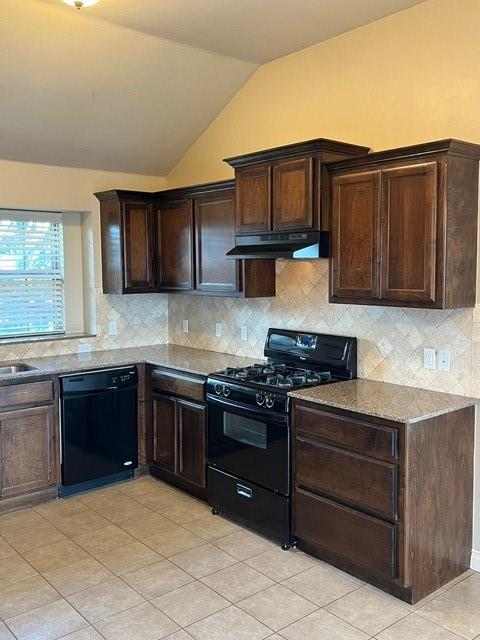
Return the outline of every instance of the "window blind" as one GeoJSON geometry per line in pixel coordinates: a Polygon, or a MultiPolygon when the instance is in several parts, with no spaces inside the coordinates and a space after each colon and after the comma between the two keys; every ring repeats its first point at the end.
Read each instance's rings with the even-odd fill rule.
{"type": "Polygon", "coordinates": [[[0,338],[65,333],[63,230],[62,217],[61,213],[29,212],[19,212],[0,209],[0,338]]]}

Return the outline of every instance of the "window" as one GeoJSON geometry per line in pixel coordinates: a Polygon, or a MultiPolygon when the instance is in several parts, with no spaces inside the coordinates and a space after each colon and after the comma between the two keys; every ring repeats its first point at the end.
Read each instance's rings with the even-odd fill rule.
{"type": "Polygon", "coordinates": [[[65,333],[63,234],[62,214],[56,213],[11,211],[0,209],[0,338],[55,334],[65,333]]]}

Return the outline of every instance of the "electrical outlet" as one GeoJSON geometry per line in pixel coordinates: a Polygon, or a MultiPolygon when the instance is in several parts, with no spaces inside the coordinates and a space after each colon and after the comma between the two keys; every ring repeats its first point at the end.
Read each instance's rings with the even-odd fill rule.
{"type": "Polygon", "coordinates": [[[242,341],[247,341],[248,339],[248,330],[246,325],[242,325],[240,328],[241,338],[242,341]]]}
{"type": "Polygon", "coordinates": [[[440,351],[438,357],[438,369],[441,371],[445,372],[449,372],[450,371],[451,359],[451,353],[448,351],[440,351]]]}
{"type": "Polygon", "coordinates": [[[424,351],[424,368],[427,369],[436,369],[436,353],[435,349],[431,348],[425,348],[424,351]]]}
{"type": "Polygon", "coordinates": [[[221,337],[222,335],[222,323],[216,323],[215,328],[215,333],[216,337],[221,337]]]}
{"type": "Polygon", "coordinates": [[[189,331],[189,321],[186,319],[185,318],[182,322],[182,330],[184,333],[188,333],[189,331]]]}
{"type": "Polygon", "coordinates": [[[108,324],[108,331],[110,336],[116,336],[118,333],[118,329],[117,322],[115,321],[110,321],[108,324]]]}

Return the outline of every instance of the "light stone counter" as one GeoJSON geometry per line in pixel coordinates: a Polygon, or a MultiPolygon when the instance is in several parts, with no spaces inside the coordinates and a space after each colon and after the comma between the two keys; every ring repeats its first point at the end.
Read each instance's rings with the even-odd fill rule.
{"type": "Polygon", "coordinates": [[[381,382],[365,379],[354,380],[290,392],[290,397],[318,404],[327,407],[333,407],[347,411],[381,418],[391,421],[405,423],[411,423],[451,412],[480,403],[480,399],[476,399],[467,397],[381,382]]]}
{"type": "MultiPolygon", "coordinates": [[[[206,376],[211,373],[230,367],[239,367],[251,365],[255,360],[230,354],[168,344],[154,346],[136,347],[112,350],[99,351],[83,354],[72,354],[28,359],[21,359],[26,364],[36,367],[36,370],[10,374],[0,375],[0,384],[21,381],[23,377],[29,379],[41,376],[65,374],[111,367],[119,367],[143,363],[175,369],[185,372],[206,376]]],[[[9,362],[1,362],[0,366],[10,364],[9,362]]]]}

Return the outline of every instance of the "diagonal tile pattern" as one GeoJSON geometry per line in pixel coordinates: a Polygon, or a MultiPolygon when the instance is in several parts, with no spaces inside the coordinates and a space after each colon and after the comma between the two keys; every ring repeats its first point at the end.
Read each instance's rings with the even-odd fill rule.
{"type": "Polygon", "coordinates": [[[168,305],[169,342],[176,344],[262,359],[265,337],[269,327],[280,327],[331,334],[358,336],[358,349],[359,377],[466,395],[478,396],[480,377],[480,304],[473,309],[443,310],[429,310],[334,304],[328,303],[328,261],[276,260],[277,294],[274,298],[239,300],[224,298],[206,298],[182,296],[169,296],[168,305]],[[452,366],[449,373],[423,369],[423,347],[450,350],[452,366]],[[248,341],[241,341],[240,328],[244,324],[248,329],[248,341]],[[215,336],[215,323],[222,323],[223,330],[221,339],[215,336]],[[182,332],[182,319],[189,319],[189,333],[182,332]]]}
{"type": "Polygon", "coordinates": [[[0,640],[266,640],[367,640],[472,640],[480,635],[480,573],[469,572],[413,608],[300,551],[285,552],[270,541],[211,514],[205,504],[151,477],[146,477],[79,496],[0,516],[0,640]]]}

